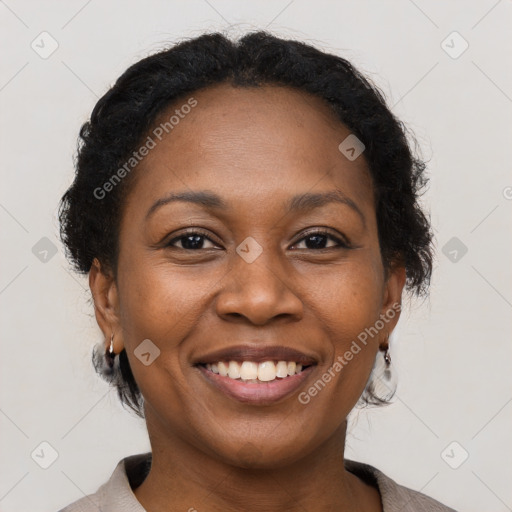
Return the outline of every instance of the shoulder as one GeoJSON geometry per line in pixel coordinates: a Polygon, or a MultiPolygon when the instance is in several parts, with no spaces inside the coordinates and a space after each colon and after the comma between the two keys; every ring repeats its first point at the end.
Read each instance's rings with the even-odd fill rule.
{"type": "Polygon", "coordinates": [[[101,485],[95,493],[87,495],[73,502],[57,512],[97,512],[100,510],[103,512],[145,512],[133,493],[132,489],[138,486],[143,480],[149,471],[151,463],[151,452],[134,455],[126,457],[119,461],[111,476],[108,481],[101,485]]]}
{"type": "Polygon", "coordinates": [[[455,510],[446,506],[432,498],[419,492],[401,485],[378,469],[368,464],[345,459],[344,464],[346,469],[367,482],[377,487],[380,493],[384,512],[456,512],[455,510]]]}

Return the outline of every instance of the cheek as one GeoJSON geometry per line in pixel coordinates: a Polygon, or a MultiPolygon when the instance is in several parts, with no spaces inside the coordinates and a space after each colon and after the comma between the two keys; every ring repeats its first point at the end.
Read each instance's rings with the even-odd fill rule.
{"type": "Polygon", "coordinates": [[[330,330],[329,335],[335,343],[336,350],[341,350],[367,328],[375,323],[381,312],[384,289],[384,279],[383,272],[378,255],[369,250],[360,250],[357,256],[346,262],[339,268],[331,269],[328,276],[322,278],[321,284],[310,296],[320,321],[330,330]]]}
{"type": "Polygon", "coordinates": [[[181,347],[200,325],[199,319],[204,312],[215,284],[222,278],[222,273],[212,268],[184,267],[180,269],[166,261],[153,262],[133,252],[120,261],[118,281],[123,287],[119,289],[120,297],[120,311],[124,342],[134,377],[143,395],[153,401],[163,397],[165,409],[184,412],[194,402],[188,399],[189,384],[185,375],[189,368],[189,362],[186,357],[187,351],[181,347]],[[137,356],[144,341],[149,339],[159,350],[153,349],[149,343],[149,353],[153,350],[158,356],[153,360],[152,353],[148,358],[154,362],[146,366],[137,356]]]}
{"type": "Polygon", "coordinates": [[[197,291],[203,288],[197,283],[192,282],[189,275],[186,279],[178,272],[167,269],[162,265],[154,265],[147,262],[138,266],[137,272],[124,273],[119,280],[124,286],[120,293],[122,300],[120,307],[124,342],[135,381],[145,399],[145,407],[150,409],[149,415],[158,418],[166,424],[166,428],[172,428],[186,435],[186,423],[169,419],[204,415],[187,382],[188,361],[184,360],[181,353],[182,341],[194,328],[200,315],[202,294],[197,291]],[[149,357],[139,358],[140,354],[149,352],[149,357]],[[144,353],[139,349],[146,343],[144,353]]]}
{"type": "Polygon", "coordinates": [[[123,325],[127,339],[125,343],[134,343],[138,339],[153,338],[170,350],[188,332],[197,320],[207,298],[208,290],[215,281],[217,273],[205,270],[186,268],[180,269],[165,262],[154,262],[140,259],[140,263],[133,271],[127,265],[119,281],[124,284],[120,293],[122,300],[120,305],[123,325]]]}
{"type": "Polygon", "coordinates": [[[320,369],[332,392],[331,399],[341,403],[355,402],[364,389],[373,365],[381,336],[374,328],[380,317],[383,293],[383,271],[378,259],[369,251],[360,258],[354,260],[342,270],[336,273],[336,277],[324,282],[322,292],[318,292],[316,302],[321,306],[317,308],[320,323],[326,331],[331,341],[331,351],[329,359],[320,369]]]}

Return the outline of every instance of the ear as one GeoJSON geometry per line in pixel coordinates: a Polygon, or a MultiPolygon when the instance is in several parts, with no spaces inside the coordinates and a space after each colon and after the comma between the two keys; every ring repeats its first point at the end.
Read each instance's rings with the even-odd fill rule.
{"type": "Polygon", "coordinates": [[[393,263],[388,272],[388,277],[385,286],[383,298],[383,303],[381,313],[386,319],[386,331],[389,335],[393,331],[399,319],[401,310],[402,298],[402,292],[405,284],[406,276],[405,266],[401,263],[393,263]]]}
{"type": "Polygon", "coordinates": [[[114,352],[117,354],[121,352],[124,347],[119,316],[119,303],[118,290],[112,272],[103,267],[97,258],[94,258],[89,274],[89,285],[93,297],[96,320],[105,338],[107,348],[110,344],[111,335],[114,334],[114,352]]]}

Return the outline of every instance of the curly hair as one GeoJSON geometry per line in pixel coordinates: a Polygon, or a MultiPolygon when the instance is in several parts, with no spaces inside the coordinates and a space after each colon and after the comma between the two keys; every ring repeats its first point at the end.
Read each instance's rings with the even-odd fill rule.
{"type": "MultiPolygon", "coordinates": [[[[400,262],[406,269],[405,289],[412,295],[427,296],[432,271],[433,249],[431,226],[419,203],[419,197],[428,181],[424,173],[426,165],[412,150],[413,137],[386,105],[384,94],[345,59],[322,51],[300,41],[281,39],[265,31],[250,32],[234,42],[218,32],[186,40],[143,59],[128,68],[94,107],[89,121],[83,124],[80,131],[73,183],[62,197],[59,207],[60,235],[68,257],[77,272],[87,274],[95,257],[117,277],[118,236],[123,204],[137,170],[110,191],[108,201],[99,200],[95,193],[132,154],[145,138],[157,118],[168,106],[191,93],[217,84],[228,83],[235,87],[255,87],[267,85],[288,86],[321,98],[333,110],[337,117],[365,146],[364,155],[371,174],[375,192],[375,204],[380,250],[386,274],[393,263],[400,262]]],[[[95,367],[117,390],[122,403],[143,417],[142,396],[133,377],[124,349],[110,373],[103,371],[98,354],[92,356],[95,367]]],[[[361,397],[366,404],[380,405],[388,402],[375,395],[371,381],[361,397]]]]}

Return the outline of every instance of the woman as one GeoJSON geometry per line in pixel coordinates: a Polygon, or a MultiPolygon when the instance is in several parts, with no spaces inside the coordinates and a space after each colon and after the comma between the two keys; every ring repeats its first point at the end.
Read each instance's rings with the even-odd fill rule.
{"type": "Polygon", "coordinates": [[[389,337],[399,318],[403,291],[426,295],[432,268],[432,236],[430,226],[416,199],[425,183],[424,163],[412,154],[403,126],[389,111],[380,92],[343,59],[302,44],[257,31],[234,42],[217,33],[194,38],[142,60],[128,69],[98,103],[82,129],[75,181],[63,197],[60,209],[61,235],[75,270],[88,275],[97,321],[105,340],[93,357],[97,370],[117,388],[122,401],[146,420],[152,452],[121,459],[110,479],[95,493],[68,506],[63,511],[275,511],[452,511],[429,497],[401,486],[371,465],[343,459],[348,415],[357,403],[385,404],[392,394],[389,337]],[[373,370],[382,364],[386,367],[381,379],[373,370]],[[377,384],[388,393],[380,397],[377,384]]]}

